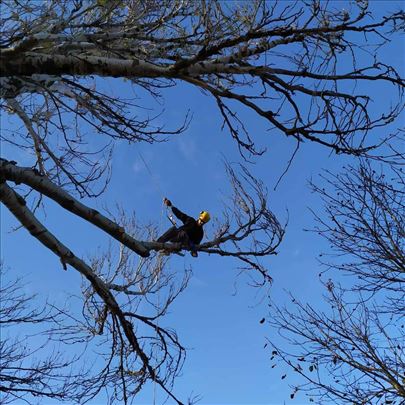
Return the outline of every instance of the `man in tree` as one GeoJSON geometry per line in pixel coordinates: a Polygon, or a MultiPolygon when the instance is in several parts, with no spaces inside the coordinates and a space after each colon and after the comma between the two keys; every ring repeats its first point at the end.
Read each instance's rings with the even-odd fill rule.
{"type": "Polygon", "coordinates": [[[195,245],[198,245],[201,241],[204,235],[203,229],[203,225],[210,220],[210,214],[206,211],[201,211],[201,212],[197,220],[185,214],[173,205],[169,199],[165,198],[164,203],[167,207],[171,207],[172,211],[177,218],[183,222],[183,226],[177,228],[175,225],[168,229],[163,235],[159,237],[157,241],[162,243],[167,242],[179,243],[191,249],[191,255],[196,258],[198,255],[195,249],[195,245]]]}
{"type": "MultiPolygon", "coordinates": [[[[167,128],[158,111],[148,105],[154,99],[159,107],[169,88],[195,89],[209,95],[216,104],[224,126],[247,158],[264,153],[266,143],[256,145],[258,132],[268,133],[269,143],[279,133],[296,142],[295,154],[302,145],[316,143],[336,153],[359,157],[402,162],[403,152],[389,147],[387,157],[380,146],[389,144],[395,135],[379,128],[390,123],[402,113],[405,84],[401,70],[381,49],[400,35],[405,23],[403,10],[381,13],[366,1],[344,2],[348,10],[317,0],[291,3],[280,1],[223,2],[214,0],[111,1],[87,0],[38,2],[27,0],[1,0],[0,88],[0,110],[10,115],[10,127],[1,128],[0,141],[8,143],[0,160],[0,201],[30,234],[58,257],[65,268],[68,264],[84,277],[82,319],[78,319],[79,341],[100,343],[102,338],[108,348],[98,378],[94,378],[92,398],[106,391],[109,403],[130,403],[149,381],[157,384],[177,405],[182,403],[174,393],[173,384],[183,365],[184,350],[175,333],[158,325],[158,317],[141,312],[158,288],[167,288],[169,304],[176,296],[169,281],[156,284],[155,260],[148,259],[151,251],[163,249],[161,243],[134,239],[142,232],[127,232],[135,224],[122,213],[114,220],[76,199],[99,197],[109,180],[113,146],[117,142],[150,144],[185,130],[190,122],[187,112],[176,128],[167,128]],[[63,243],[64,235],[53,234],[41,220],[39,206],[43,204],[46,213],[47,197],[57,203],[63,210],[96,226],[100,231],[119,242],[119,261],[100,258],[88,263],[63,243]],[[133,273],[130,251],[145,258],[146,264],[133,273]],[[258,131],[256,121],[245,120],[243,110],[265,121],[267,131],[258,131]],[[382,103],[378,96],[387,86],[390,96],[382,103]],[[24,166],[11,163],[24,155],[24,166]],[[140,323],[153,331],[144,333],[140,323]]],[[[239,180],[229,164],[227,168],[233,193],[213,240],[200,246],[200,251],[242,261],[244,270],[254,270],[260,277],[255,283],[272,282],[267,270],[258,260],[276,254],[286,230],[268,207],[266,186],[241,167],[239,180]]],[[[163,304],[159,316],[165,316],[167,306],[163,304]]],[[[186,280],[176,291],[184,291],[186,280]]]]}

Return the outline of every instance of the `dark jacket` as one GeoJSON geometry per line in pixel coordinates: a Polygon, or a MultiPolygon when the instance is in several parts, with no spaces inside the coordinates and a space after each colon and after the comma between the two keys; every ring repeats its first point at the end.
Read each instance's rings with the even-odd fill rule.
{"type": "Polygon", "coordinates": [[[185,214],[178,209],[172,205],[172,212],[178,219],[182,221],[184,225],[178,228],[180,231],[184,231],[188,236],[191,242],[195,244],[199,244],[203,238],[204,234],[203,227],[199,225],[195,219],[185,214]]]}

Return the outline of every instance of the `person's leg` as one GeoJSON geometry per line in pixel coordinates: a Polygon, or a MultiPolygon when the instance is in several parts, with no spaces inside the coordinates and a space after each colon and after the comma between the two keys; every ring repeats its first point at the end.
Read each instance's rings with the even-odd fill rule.
{"type": "Polygon", "coordinates": [[[198,255],[197,251],[195,249],[195,245],[194,243],[190,241],[189,237],[185,231],[181,230],[173,242],[178,242],[182,243],[182,245],[190,249],[191,250],[191,254],[193,257],[197,257],[198,255]]]}
{"type": "Polygon", "coordinates": [[[194,257],[198,257],[198,253],[196,249],[196,245],[192,242],[190,242],[191,255],[194,257]]]}
{"type": "Polygon", "coordinates": [[[170,242],[168,241],[174,242],[173,238],[175,240],[178,234],[178,229],[174,226],[170,228],[167,231],[157,239],[157,242],[165,243],[166,242],[170,242]]]}
{"type": "Polygon", "coordinates": [[[188,248],[189,242],[189,238],[187,234],[184,230],[179,230],[176,235],[173,239],[172,242],[175,243],[180,243],[184,246],[187,246],[188,248]]]}

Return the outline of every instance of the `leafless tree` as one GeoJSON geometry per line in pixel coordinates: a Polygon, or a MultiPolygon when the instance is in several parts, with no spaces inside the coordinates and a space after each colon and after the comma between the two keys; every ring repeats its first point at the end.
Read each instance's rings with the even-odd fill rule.
{"type": "MultiPolygon", "coordinates": [[[[0,74],[4,109],[13,115],[22,126],[21,131],[3,134],[3,140],[19,147],[34,151],[36,168],[61,185],[73,185],[82,195],[94,195],[88,185],[101,177],[108,166],[109,141],[90,141],[87,132],[105,134],[109,140],[119,139],[152,142],[162,139],[161,135],[180,132],[187,125],[188,117],[177,130],[166,131],[154,125],[154,116],[141,108],[148,104],[144,97],[160,98],[162,89],[183,82],[200,89],[214,98],[227,128],[242,150],[255,154],[263,152],[255,147],[254,139],[236,113],[235,106],[240,105],[268,122],[270,129],[295,139],[298,147],[303,141],[320,143],[338,153],[367,155],[390,138],[370,139],[370,131],[393,121],[402,108],[403,80],[393,67],[378,58],[378,50],[404,28],[404,12],[398,11],[374,20],[366,2],[358,1],[347,9],[335,9],[326,2],[317,1],[297,3],[255,1],[247,2],[230,2],[182,0],[170,1],[139,0],[115,1],[94,0],[90,2],[53,0],[45,2],[5,0],[2,5],[2,30],[0,74]],[[370,84],[379,83],[397,91],[397,97],[383,109],[379,99],[380,115],[372,117],[369,106],[371,101],[370,84]],[[133,101],[107,92],[100,79],[107,77],[128,80],[138,96],[133,101]],[[105,159],[96,159],[94,155],[105,153],[105,159]],[[343,58],[346,62],[344,68],[337,62],[343,58]],[[370,51],[369,57],[363,55],[364,48],[370,51]]],[[[394,152],[391,159],[399,158],[400,152],[394,152]]]]}
{"type": "MultiPolygon", "coordinates": [[[[361,300],[361,296],[354,299],[351,293],[328,281],[324,284],[327,292],[322,308],[297,301],[292,297],[294,309],[275,305],[269,323],[279,330],[283,343],[275,345],[273,339],[269,339],[274,364],[283,363],[290,367],[291,373],[297,373],[302,377],[301,382],[291,386],[291,398],[304,393],[308,396],[310,402],[352,404],[402,404],[405,397],[405,375],[404,371],[405,361],[405,321],[403,316],[382,314],[378,303],[367,300],[361,300]]],[[[281,377],[288,379],[288,372],[281,377]]]]}
{"type": "Polygon", "coordinates": [[[332,247],[332,251],[327,256],[335,257],[332,263],[322,260],[327,269],[331,268],[344,273],[355,276],[356,284],[353,290],[374,294],[382,291],[388,300],[393,301],[391,310],[401,313],[405,313],[405,181],[402,169],[375,170],[369,162],[364,162],[358,167],[349,166],[342,174],[334,175],[330,173],[323,177],[325,187],[320,187],[312,183],[313,188],[324,200],[326,211],[326,219],[314,212],[318,225],[315,231],[324,237],[332,247]]]}
{"type": "Polygon", "coordinates": [[[318,224],[316,231],[326,239],[330,245],[329,260],[321,259],[327,273],[335,279],[341,273],[353,276],[343,286],[330,278],[323,282],[326,292],[322,308],[298,301],[291,295],[292,307],[281,307],[274,303],[270,324],[278,330],[285,344],[274,344],[274,338],[270,342],[274,359],[279,359],[302,376],[305,382],[293,387],[292,397],[301,390],[318,402],[369,404],[399,404],[405,401],[405,326],[404,287],[405,281],[404,226],[405,222],[404,191],[404,179],[402,170],[395,169],[376,171],[367,160],[356,167],[349,166],[344,173],[336,175],[329,173],[323,177],[323,186],[312,184],[314,190],[322,196],[326,209],[326,218],[319,213],[315,214],[318,224]]]}
{"type": "MultiPolygon", "coordinates": [[[[8,403],[17,400],[32,404],[38,399],[53,398],[71,403],[84,403],[95,397],[102,391],[108,393],[109,402],[132,403],[136,394],[151,377],[167,391],[181,368],[185,355],[185,350],[180,343],[175,332],[160,322],[177,295],[186,287],[190,272],[186,271],[180,279],[166,269],[161,271],[167,258],[163,256],[141,259],[121,244],[117,253],[112,246],[90,259],[90,268],[103,282],[106,289],[112,292],[122,314],[139,343],[138,353],[133,349],[118,318],[97,294],[95,288],[83,281],[82,294],[76,297],[68,297],[69,302],[78,300],[84,306],[81,312],[75,304],[72,309],[58,308],[50,304],[36,310],[35,296],[25,296],[20,280],[9,283],[2,273],[1,304],[1,342],[0,381],[1,403],[8,403]],[[27,323],[36,325],[32,333],[26,330],[27,323]],[[68,358],[61,353],[74,353],[68,358]]],[[[132,220],[126,220],[128,229],[136,223],[132,220]]]]}
{"type": "Polygon", "coordinates": [[[1,334],[0,349],[0,403],[5,404],[13,402],[32,404],[47,399],[54,399],[71,403],[91,396],[93,379],[89,370],[84,368],[76,353],[68,357],[61,346],[64,340],[58,338],[58,343],[54,343],[53,336],[62,332],[69,324],[69,320],[62,311],[45,302],[39,305],[38,297],[25,294],[25,285],[21,279],[10,280],[10,276],[1,265],[0,306],[0,330],[1,334]]]}
{"type": "MultiPolygon", "coordinates": [[[[164,325],[164,318],[171,304],[187,285],[192,270],[186,270],[180,278],[165,267],[168,257],[153,254],[150,258],[140,258],[121,244],[117,252],[112,246],[104,253],[99,253],[90,260],[90,267],[101,280],[114,297],[121,319],[111,311],[108,305],[98,293],[96,288],[83,279],[82,290],[83,318],[76,321],[76,327],[70,329],[69,339],[77,341],[79,323],[86,332],[85,343],[97,344],[99,361],[102,365],[97,376],[96,385],[99,391],[107,389],[110,402],[132,403],[137,393],[149,380],[162,387],[175,401],[180,402],[171,391],[174,381],[181,369],[186,353],[175,331],[164,325]],[[133,335],[129,337],[125,327],[133,331],[133,335]],[[140,346],[134,351],[134,340],[140,346]],[[123,327],[123,319],[126,323],[123,327]]],[[[83,341],[83,331],[80,335],[83,341]]]]}
{"type": "MultiPolygon", "coordinates": [[[[91,264],[77,256],[44,226],[36,215],[36,206],[49,198],[66,210],[96,226],[128,249],[153,264],[156,251],[179,252],[183,246],[153,242],[135,237],[124,222],[113,219],[83,204],[76,197],[99,196],[108,181],[111,149],[116,140],[154,143],[185,130],[189,121],[188,113],[176,129],[157,126],[158,112],[150,112],[149,103],[164,97],[165,89],[184,82],[213,97],[226,127],[239,146],[242,153],[259,154],[263,152],[236,113],[239,106],[264,119],[272,131],[281,133],[296,141],[298,147],[304,141],[318,143],[336,152],[397,162],[401,152],[391,148],[388,155],[380,156],[378,146],[389,143],[392,134],[380,139],[369,138],[370,131],[393,121],[401,111],[404,81],[392,66],[378,59],[378,49],[392,39],[404,26],[404,15],[401,11],[373,20],[364,1],[358,2],[348,10],[331,9],[327,2],[294,3],[254,1],[250,2],[123,0],[64,1],[56,0],[41,2],[6,0],[2,2],[0,55],[1,109],[11,115],[12,125],[1,133],[2,142],[7,142],[13,150],[26,150],[32,155],[31,167],[21,167],[12,155],[0,161],[0,200],[31,234],[60,258],[63,269],[69,265],[81,273],[86,280],[84,314],[87,325],[111,338],[114,345],[105,375],[113,378],[114,370],[119,370],[116,399],[127,401],[148,379],[153,381],[180,404],[170,388],[182,362],[183,352],[175,334],[158,328],[155,317],[141,315],[136,309],[137,295],[129,292],[142,291],[141,283],[153,289],[151,264],[145,265],[149,272],[147,278],[125,280],[120,272],[107,277],[103,260],[91,264]],[[395,99],[377,116],[371,115],[369,85],[376,82],[395,90],[395,99]],[[106,89],[113,80],[128,82],[128,95],[118,95],[106,89]],[[145,343],[137,328],[138,324],[158,331],[158,337],[145,343]],[[374,56],[369,60],[359,56],[366,42],[374,56]],[[342,70],[337,60],[350,54],[350,64],[342,70]],[[130,383],[126,369],[133,373],[130,383]],[[156,356],[151,347],[160,348],[156,356]]],[[[262,257],[275,254],[284,234],[284,228],[267,207],[266,188],[243,168],[240,176],[228,165],[233,197],[212,240],[199,246],[199,251],[238,259],[258,283],[272,279],[258,260],[262,257]]]]}
{"type": "MultiPolygon", "coordinates": [[[[184,358],[184,350],[174,332],[160,326],[157,321],[165,315],[168,306],[185,287],[187,279],[177,283],[176,289],[170,281],[170,276],[161,270],[165,263],[158,251],[162,249],[175,253],[185,248],[179,244],[152,242],[157,233],[145,233],[124,215],[111,219],[97,211],[86,206],[37,171],[30,168],[23,168],[3,159],[1,165],[4,181],[0,184],[1,201],[36,239],[58,256],[64,269],[69,265],[82,274],[85,280],[84,291],[84,320],[78,321],[88,329],[86,340],[100,334],[105,347],[111,347],[104,355],[106,365],[99,382],[111,384],[115,388],[110,400],[129,402],[149,379],[162,388],[176,403],[182,403],[171,390],[173,379],[179,372],[184,358]],[[46,228],[28,206],[24,197],[9,186],[8,182],[27,186],[58,203],[63,208],[95,225],[121,244],[116,267],[110,265],[113,261],[111,254],[100,255],[89,263],[78,257],[46,228]],[[155,311],[144,315],[139,311],[139,301],[146,301],[157,304],[155,311]],[[138,268],[131,258],[130,251],[140,255],[138,268]],[[159,305],[149,297],[157,296],[158,291],[161,300],[159,305]]],[[[224,222],[218,222],[217,231],[212,240],[196,247],[198,251],[239,259],[243,264],[243,269],[257,285],[272,282],[267,269],[260,264],[260,258],[277,253],[277,249],[284,235],[284,228],[268,208],[266,190],[261,182],[253,178],[245,168],[241,167],[239,175],[231,166],[226,165],[233,190],[229,205],[224,208],[224,222]]],[[[72,334],[76,335],[77,329],[73,328],[72,334]]]]}
{"type": "MultiPolygon", "coordinates": [[[[20,280],[7,282],[8,277],[2,274],[1,303],[1,343],[0,380],[1,404],[20,400],[31,404],[38,398],[53,398],[71,403],[84,403],[98,395],[101,391],[108,392],[109,401],[131,403],[135,395],[149,377],[148,371],[126,340],[118,319],[110,313],[106,305],[97,295],[91,285],[84,282],[82,286],[83,293],[76,299],[84,305],[82,311],[56,307],[48,303],[42,308],[36,309],[37,297],[24,295],[24,287],[20,280]],[[26,330],[27,324],[36,325],[32,332],[26,330]],[[73,353],[69,358],[62,353],[73,353]],[[94,356],[94,348],[98,354],[94,356]]],[[[161,272],[164,262],[163,257],[140,259],[121,245],[117,255],[112,247],[91,259],[91,268],[105,283],[108,289],[117,292],[116,297],[129,320],[136,324],[137,338],[147,359],[157,376],[164,375],[164,386],[169,386],[181,368],[185,355],[185,350],[181,345],[175,332],[159,324],[159,320],[164,317],[170,305],[187,284],[190,271],[186,271],[181,281],[166,270],[161,272]]],[[[73,297],[69,297],[69,302],[75,301],[73,297]]]]}

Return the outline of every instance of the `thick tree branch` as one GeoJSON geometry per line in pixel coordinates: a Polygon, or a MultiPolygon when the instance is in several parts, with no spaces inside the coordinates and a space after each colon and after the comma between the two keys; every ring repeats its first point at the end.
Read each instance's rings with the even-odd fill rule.
{"type": "Polygon", "coordinates": [[[141,256],[146,257],[149,255],[149,251],[139,242],[126,233],[123,228],[106,217],[96,210],[88,207],[81,203],[75,198],[53,183],[45,176],[30,168],[21,168],[4,159],[0,159],[0,175],[7,180],[15,182],[17,184],[23,183],[52,199],[65,209],[77,215],[101,229],[126,246],[141,256]]]}
{"type": "Polygon", "coordinates": [[[59,257],[65,269],[67,264],[71,265],[88,280],[98,295],[105,303],[112,315],[116,317],[126,337],[134,352],[140,359],[145,369],[149,374],[151,379],[161,386],[166,393],[179,404],[182,404],[171,392],[156,374],[154,369],[151,365],[148,357],[142,349],[134,332],[132,324],[127,320],[115,298],[108,289],[106,285],[92,270],[84,261],[75,256],[73,252],[65,246],[37,220],[27,207],[24,199],[9,187],[5,182],[0,183],[0,200],[29,232],[44,245],[59,257]]]}
{"type": "MultiPolygon", "coordinates": [[[[114,10],[95,2],[91,7],[79,6],[80,12],[73,14],[58,1],[52,0],[48,7],[57,9],[51,30],[46,30],[46,18],[23,23],[11,13],[6,19],[5,40],[0,50],[0,76],[3,86],[3,96],[9,99],[25,93],[39,94],[51,93],[54,102],[90,123],[89,116],[80,112],[89,111],[97,130],[108,135],[134,140],[144,140],[143,133],[153,120],[137,121],[130,126],[122,108],[113,108],[110,113],[100,101],[109,97],[94,90],[100,85],[91,76],[125,78],[147,90],[154,97],[158,97],[161,86],[173,86],[181,80],[208,91],[217,99],[226,98],[236,101],[268,121],[270,128],[300,139],[318,143],[339,153],[367,156],[389,138],[364,140],[371,129],[390,124],[403,109],[404,80],[394,67],[379,58],[377,50],[405,26],[404,12],[394,12],[379,19],[371,19],[367,4],[359,2],[348,10],[330,9],[327,3],[312,2],[301,6],[283,6],[282,2],[271,6],[263,0],[252,1],[244,9],[230,3],[194,1],[165,1],[161,4],[136,2],[119,6],[114,10]],[[373,96],[369,82],[381,83],[397,90],[396,99],[381,114],[372,116],[369,106],[373,96]],[[363,41],[376,50],[374,57],[359,59],[363,41]],[[347,62],[343,71],[338,60],[344,57],[347,62]],[[135,126],[140,134],[134,137],[129,127],[135,126]],[[71,108],[71,101],[80,104],[80,109],[71,108]]],[[[221,102],[219,107],[229,130],[241,149],[253,154],[261,154],[243,126],[234,125],[237,111],[221,102]]],[[[45,11],[33,7],[41,17],[45,11]]],[[[7,7],[12,8],[12,0],[7,0],[7,7]]]]}

